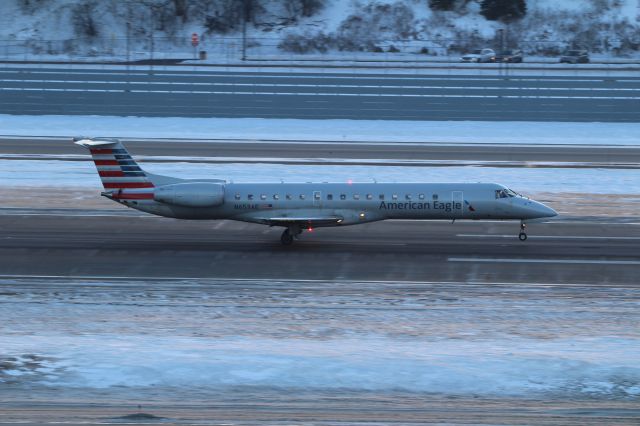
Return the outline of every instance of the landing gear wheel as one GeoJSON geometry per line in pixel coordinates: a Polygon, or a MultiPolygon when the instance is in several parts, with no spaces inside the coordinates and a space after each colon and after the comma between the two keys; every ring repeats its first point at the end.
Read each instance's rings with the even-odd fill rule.
{"type": "Polygon", "coordinates": [[[518,236],[519,240],[522,241],[526,241],[527,239],[527,235],[525,231],[526,227],[526,224],[522,221],[521,220],[520,228],[520,232],[518,236]]]}
{"type": "Polygon", "coordinates": [[[287,229],[282,233],[281,238],[281,243],[286,246],[290,245],[293,243],[294,239],[290,232],[289,233],[289,229],[287,229]]]}

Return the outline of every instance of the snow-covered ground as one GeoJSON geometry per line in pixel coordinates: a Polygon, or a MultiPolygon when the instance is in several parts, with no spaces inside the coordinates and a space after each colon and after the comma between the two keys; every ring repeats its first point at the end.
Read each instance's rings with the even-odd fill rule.
{"type": "Polygon", "coordinates": [[[640,351],[637,339],[600,337],[577,339],[569,336],[555,340],[520,338],[491,339],[479,342],[472,338],[429,341],[421,339],[406,341],[384,336],[358,336],[325,340],[247,338],[243,337],[210,338],[173,336],[123,335],[111,332],[98,331],[88,335],[75,336],[64,333],[39,333],[26,339],[23,335],[2,337],[4,355],[37,354],[45,360],[34,370],[24,366],[32,360],[27,359],[0,373],[17,380],[23,374],[39,385],[86,388],[191,387],[215,390],[221,387],[258,386],[296,389],[387,391],[398,390],[455,395],[510,396],[531,397],[546,393],[569,397],[608,397],[618,399],[640,397],[640,370],[637,363],[640,351]]]}
{"type": "Polygon", "coordinates": [[[443,121],[344,120],[261,119],[257,118],[190,118],[83,116],[20,116],[1,114],[0,119],[0,134],[16,136],[74,136],[139,138],[221,139],[318,141],[348,141],[406,143],[436,142],[451,143],[517,144],[626,145],[640,145],[640,123],[507,122],[443,121]]]}
{"type": "Polygon", "coordinates": [[[159,398],[183,392],[240,392],[247,387],[313,391],[333,390],[335,396],[351,391],[436,393],[445,395],[508,396],[531,398],[600,398],[631,401],[640,397],[640,381],[637,289],[621,289],[593,289],[579,287],[548,287],[525,284],[499,285],[500,291],[492,284],[412,284],[408,292],[403,283],[190,280],[186,281],[115,281],[19,280],[0,279],[0,320],[4,326],[0,339],[0,382],[16,390],[25,388],[36,395],[41,388],[104,390],[121,396],[151,388],[159,398]]]}

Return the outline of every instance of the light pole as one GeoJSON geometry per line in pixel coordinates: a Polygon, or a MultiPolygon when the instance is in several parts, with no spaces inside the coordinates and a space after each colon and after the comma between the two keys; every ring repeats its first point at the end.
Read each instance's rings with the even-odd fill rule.
{"type": "Polygon", "coordinates": [[[150,14],[150,69],[150,73],[154,72],[153,71],[153,67],[154,47],[155,49],[154,42],[154,29],[155,31],[154,24],[154,10],[152,5],[150,4],[149,12],[150,14]]]}
{"type": "Polygon", "coordinates": [[[127,72],[129,72],[130,60],[130,44],[131,22],[131,12],[130,3],[127,3],[127,10],[126,33],[126,56],[127,68],[127,72]]]}
{"type": "Polygon", "coordinates": [[[505,46],[504,39],[504,34],[505,32],[503,28],[499,29],[498,30],[498,31],[500,39],[500,46],[499,51],[496,56],[501,58],[498,65],[499,75],[502,75],[503,71],[504,63],[504,56],[503,56],[505,48],[503,47],[505,46]]]}
{"type": "Polygon", "coordinates": [[[248,14],[249,0],[244,0],[243,5],[242,29],[242,53],[241,60],[246,61],[247,38],[247,24],[248,14]]]}

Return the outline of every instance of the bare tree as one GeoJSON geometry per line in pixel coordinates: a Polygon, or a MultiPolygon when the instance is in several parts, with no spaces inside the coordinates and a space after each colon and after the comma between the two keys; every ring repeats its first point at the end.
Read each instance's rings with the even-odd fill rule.
{"type": "Polygon", "coordinates": [[[99,35],[99,31],[93,16],[93,12],[95,8],[95,3],[88,2],[86,3],[81,3],[74,6],[71,17],[74,28],[76,34],[87,37],[95,37],[99,35]]]}
{"type": "Polygon", "coordinates": [[[175,15],[182,18],[182,22],[186,22],[188,19],[188,0],[173,0],[173,2],[175,10],[175,15]]]}

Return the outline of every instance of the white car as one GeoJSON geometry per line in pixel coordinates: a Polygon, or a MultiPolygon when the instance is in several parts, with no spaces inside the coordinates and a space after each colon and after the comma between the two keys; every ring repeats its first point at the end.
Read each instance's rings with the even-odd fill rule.
{"type": "Polygon", "coordinates": [[[496,58],[496,52],[492,49],[487,48],[483,49],[479,49],[472,51],[472,52],[461,57],[461,62],[471,62],[480,63],[495,62],[496,58]]]}

